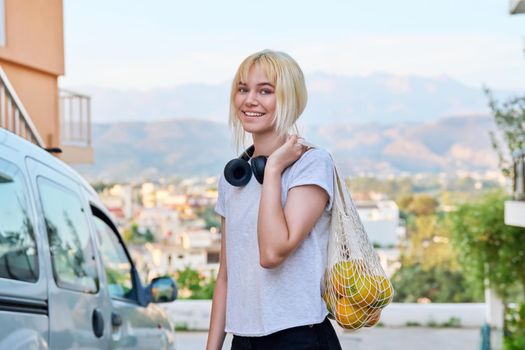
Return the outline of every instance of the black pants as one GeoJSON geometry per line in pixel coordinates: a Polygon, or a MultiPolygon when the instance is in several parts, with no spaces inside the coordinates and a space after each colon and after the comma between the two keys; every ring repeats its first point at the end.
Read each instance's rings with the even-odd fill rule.
{"type": "Polygon", "coordinates": [[[327,317],[322,323],[311,325],[290,328],[260,337],[255,337],[233,336],[233,338],[231,350],[341,350],[341,346],[334,329],[327,317]]]}

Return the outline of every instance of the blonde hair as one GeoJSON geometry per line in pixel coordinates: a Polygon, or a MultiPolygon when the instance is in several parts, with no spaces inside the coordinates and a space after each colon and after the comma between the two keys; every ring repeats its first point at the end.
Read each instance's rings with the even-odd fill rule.
{"type": "Polygon", "coordinates": [[[263,70],[270,82],[275,86],[276,104],[276,110],[273,123],[280,136],[285,136],[288,132],[293,131],[298,134],[299,131],[295,123],[306,107],[307,99],[307,91],[303,73],[296,61],[286,53],[269,50],[263,50],[247,57],[240,65],[233,79],[230,98],[230,108],[229,123],[232,130],[237,153],[245,147],[245,142],[246,134],[238,117],[234,102],[235,96],[238,90],[238,86],[240,82],[247,81],[249,70],[255,65],[263,70]]]}

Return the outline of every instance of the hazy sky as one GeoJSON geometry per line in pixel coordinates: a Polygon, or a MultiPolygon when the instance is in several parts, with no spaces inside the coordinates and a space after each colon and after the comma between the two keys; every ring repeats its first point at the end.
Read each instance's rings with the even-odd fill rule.
{"type": "Polygon", "coordinates": [[[173,86],[191,82],[217,83],[229,81],[241,60],[249,54],[264,48],[270,48],[289,52],[308,73],[317,71],[348,75],[367,75],[375,72],[429,76],[447,75],[471,86],[486,84],[494,88],[524,89],[525,85],[525,15],[510,16],[508,0],[386,0],[372,1],[342,0],[304,1],[288,0],[243,1],[235,0],[186,1],[168,0],[64,0],[65,53],[66,75],[61,81],[61,86],[70,87],[90,85],[126,89],[144,89],[173,86]]]}

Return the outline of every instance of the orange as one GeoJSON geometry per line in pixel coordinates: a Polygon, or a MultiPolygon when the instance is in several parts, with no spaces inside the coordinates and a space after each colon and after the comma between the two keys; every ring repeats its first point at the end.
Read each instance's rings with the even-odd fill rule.
{"type": "Polygon", "coordinates": [[[372,304],[377,303],[379,294],[378,286],[375,278],[371,276],[366,274],[362,274],[355,281],[352,287],[350,288],[349,299],[352,304],[356,304],[364,307],[374,305],[372,304]]]}
{"type": "Polygon", "coordinates": [[[393,298],[393,289],[392,285],[388,279],[383,276],[374,276],[374,280],[375,279],[378,286],[379,292],[378,297],[374,306],[376,307],[383,308],[391,302],[393,298]]]}
{"type": "Polygon", "coordinates": [[[356,329],[362,327],[367,317],[365,309],[351,304],[349,300],[344,297],[337,302],[335,316],[336,321],[340,324],[340,326],[346,329],[356,329]]]}
{"type": "Polygon", "coordinates": [[[323,298],[326,304],[327,308],[329,312],[329,313],[333,314],[333,309],[334,311],[332,300],[335,296],[332,296],[332,298],[329,297],[329,295],[328,291],[325,291],[324,295],[323,293],[323,298]]]}
{"type": "Polygon", "coordinates": [[[335,291],[338,295],[340,297],[348,296],[348,287],[354,284],[357,276],[357,267],[354,261],[342,261],[335,264],[331,270],[330,279],[332,285],[335,291]]]}
{"type": "Polygon", "coordinates": [[[381,314],[381,309],[379,309],[369,308],[368,317],[366,323],[365,322],[365,327],[371,327],[375,325],[379,322],[381,314]]]}

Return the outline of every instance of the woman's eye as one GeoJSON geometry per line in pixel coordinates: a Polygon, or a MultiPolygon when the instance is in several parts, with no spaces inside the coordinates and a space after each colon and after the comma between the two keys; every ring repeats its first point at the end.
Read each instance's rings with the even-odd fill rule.
{"type": "Polygon", "coordinates": [[[263,95],[265,95],[273,93],[273,91],[268,89],[263,89],[259,92],[263,95]]]}
{"type": "Polygon", "coordinates": [[[239,87],[238,90],[238,92],[243,93],[247,92],[248,91],[247,89],[243,87],[239,87]]]}

